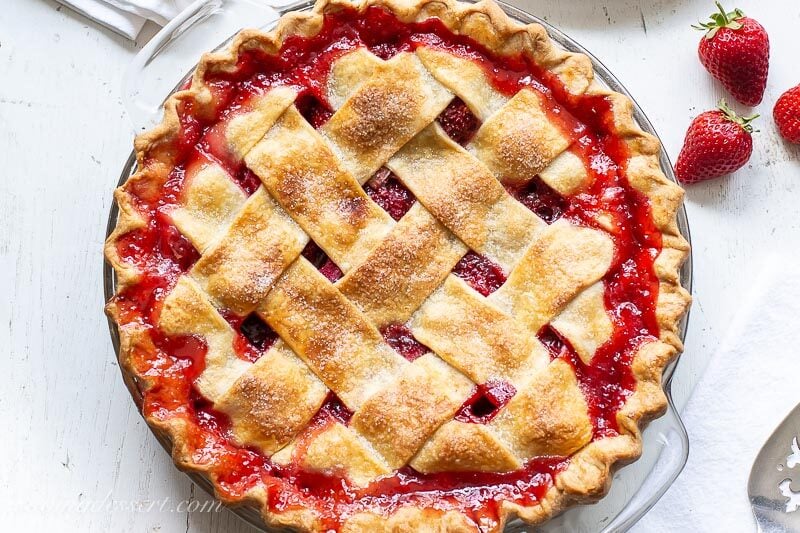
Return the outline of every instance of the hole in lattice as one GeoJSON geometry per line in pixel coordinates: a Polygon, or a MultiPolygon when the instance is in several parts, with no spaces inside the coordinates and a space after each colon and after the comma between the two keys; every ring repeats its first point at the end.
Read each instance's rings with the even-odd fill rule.
{"type": "Polygon", "coordinates": [[[231,426],[230,420],[227,415],[218,411],[213,408],[213,403],[201,395],[197,390],[192,387],[189,400],[197,422],[200,427],[206,430],[220,435],[224,435],[228,433],[231,426]]]}
{"type": "Polygon", "coordinates": [[[334,282],[341,278],[343,274],[339,268],[315,242],[310,241],[303,250],[302,255],[317,268],[319,272],[325,276],[329,281],[334,282]]]}
{"type": "Polygon", "coordinates": [[[457,143],[463,146],[467,144],[472,138],[477,130],[480,126],[480,121],[460,98],[455,97],[439,116],[437,120],[449,137],[457,143]]]}
{"type": "MultiPolygon", "coordinates": [[[[793,490],[792,483],[793,481],[790,477],[781,481],[778,487],[782,495],[787,499],[785,503],[785,513],[791,513],[800,511],[800,491],[793,490]]],[[[800,445],[797,437],[793,437],[792,441],[789,446],[790,454],[786,457],[785,464],[786,469],[790,470],[800,466],[800,445]]],[[[777,467],[777,471],[784,471],[783,463],[777,467]]]]}
{"type": "Polygon", "coordinates": [[[243,164],[234,176],[234,180],[245,192],[249,196],[255,192],[262,183],[259,177],[243,164]]]}
{"type": "Polygon", "coordinates": [[[295,100],[295,105],[302,116],[316,129],[324,125],[334,113],[332,109],[318,97],[310,92],[305,92],[295,100]]]}
{"type": "Polygon", "coordinates": [[[154,218],[154,222],[156,226],[158,239],[158,249],[163,257],[171,260],[179,266],[182,271],[188,271],[194,264],[199,259],[200,255],[191,242],[184,236],[172,222],[168,215],[159,210],[154,218]]]}
{"type": "Polygon", "coordinates": [[[402,324],[391,324],[381,329],[381,333],[388,344],[405,358],[411,362],[430,351],[427,347],[419,342],[408,327],[402,324]]]}
{"type": "Polygon", "coordinates": [[[540,330],[537,337],[542,344],[547,348],[552,360],[566,355],[570,352],[570,348],[566,342],[562,338],[550,325],[545,325],[540,330]]]}
{"type": "Polygon", "coordinates": [[[254,313],[248,316],[243,320],[239,329],[243,336],[255,347],[261,350],[265,350],[274,343],[277,337],[276,333],[257,315],[254,313]]]}
{"type": "Polygon", "coordinates": [[[791,513],[796,512],[800,507],[800,492],[797,492],[792,489],[792,480],[788,478],[782,481],[778,486],[782,496],[788,499],[785,501],[785,513],[791,513]]]}
{"type": "Polygon", "coordinates": [[[477,386],[472,394],[464,403],[456,414],[454,419],[464,422],[485,424],[492,420],[507,403],[509,402],[516,392],[515,387],[506,381],[498,380],[490,380],[485,383],[477,386]]]}
{"type": "Polygon", "coordinates": [[[401,219],[411,208],[416,201],[416,199],[412,192],[407,189],[388,168],[382,167],[373,176],[363,187],[368,196],[391,216],[396,221],[401,219]]]}
{"type": "Polygon", "coordinates": [[[470,412],[473,417],[478,418],[484,418],[490,416],[497,408],[488,398],[484,396],[480,396],[470,407],[470,412]]]}
{"type": "Polygon", "coordinates": [[[549,186],[537,176],[521,188],[509,188],[509,193],[548,224],[551,224],[562,216],[569,206],[569,202],[556,191],[549,186]]]}
{"type": "Polygon", "coordinates": [[[470,250],[455,266],[452,273],[461,278],[474,289],[484,296],[487,296],[498,289],[506,281],[506,277],[501,268],[489,259],[470,250]]]}
{"type": "Polygon", "coordinates": [[[787,456],[786,461],[786,466],[791,469],[800,466],[800,445],[798,442],[798,438],[794,437],[790,446],[791,453],[787,456]]]}
{"type": "Polygon", "coordinates": [[[332,391],[329,392],[323,404],[315,417],[320,420],[328,418],[332,418],[347,426],[353,414],[343,403],[339,397],[332,391]]]}
{"type": "Polygon", "coordinates": [[[234,351],[241,358],[248,361],[253,362],[257,361],[277,340],[278,336],[271,327],[267,324],[255,313],[243,317],[226,310],[220,310],[221,314],[238,334],[234,340],[234,351]]]}

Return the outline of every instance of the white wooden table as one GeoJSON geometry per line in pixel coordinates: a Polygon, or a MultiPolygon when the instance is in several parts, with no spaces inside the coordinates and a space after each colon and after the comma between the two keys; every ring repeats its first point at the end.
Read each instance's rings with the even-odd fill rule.
{"type": "MultiPolygon", "coordinates": [[[[175,469],[138,414],[120,378],[102,311],[102,245],[112,189],[131,148],[132,131],[119,97],[121,73],[142,43],[133,44],[49,0],[8,0],[0,10],[0,284],[0,521],[5,531],[197,531],[254,531],[230,512],[186,512],[210,499],[175,469]]],[[[796,64],[800,6],[793,0],[743,0],[738,4],[769,28],[773,60],[765,103],[755,110],[763,114],[752,163],[732,177],[692,187],[686,197],[694,247],[695,300],[686,347],[676,378],[676,397],[682,405],[736,309],[741,294],[767,251],[800,247],[800,219],[797,215],[800,183],[800,150],[782,144],[771,121],[771,104],[783,89],[800,82],[796,64]]],[[[713,105],[723,93],[699,65],[694,51],[700,35],[688,26],[712,11],[711,2],[692,0],[605,0],[589,1],[521,0],[517,4],[557,25],[599,56],[632,92],[655,125],[673,159],[677,154],[690,118],[713,105]]],[[[144,36],[152,35],[155,27],[146,27],[144,36]]]]}

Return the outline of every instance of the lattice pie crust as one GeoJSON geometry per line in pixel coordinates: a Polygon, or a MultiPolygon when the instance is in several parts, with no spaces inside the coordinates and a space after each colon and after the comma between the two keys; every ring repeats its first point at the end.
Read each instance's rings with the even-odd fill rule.
{"type": "MultiPolygon", "coordinates": [[[[196,336],[206,344],[205,367],[194,382],[197,391],[230,419],[234,443],[258,450],[274,462],[316,471],[336,471],[360,487],[408,465],[421,472],[514,472],[535,456],[570,456],[570,461],[538,503],[501,502],[499,522],[478,524],[458,511],[405,506],[390,513],[366,510],[344,518],[342,530],[392,530],[472,531],[478,526],[497,530],[513,515],[538,524],[571,504],[595,500],[607,491],[612,468],[641,454],[640,425],[665,410],[661,371],[681,348],[676,327],[690,300],[679,284],[678,270],[689,250],[674,221],[683,195],[659,170],[659,143],[635,124],[630,100],[595,84],[589,58],[557,49],[539,25],[518,25],[491,2],[364,0],[355,7],[382,6],[407,23],[437,17],[454,33],[466,35],[497,55],[526,54],[574,95],[604,95],[612,107],[615,131],[629,151],[626,173],[630,185],[648,197],[654,225],[663,238],[654,269],[659,281],[656,315],[661,339],[641,344],[630,363],[636,387],[616,416],[619,435],[594,440],[586,403],[571,365],[552,357],[534,333],[550,323],[587,364],[613,331],[604,304],[603,279],[614,259],[614,244],[606,232],[560,220],[549,225],[509,194],[501,183],[536,174],[559,194],[569,195],[589,186],[589,177],[569,148],[571,142],[550,121],[535,90],[523,89],[511,98],[495,90],[477,64],[441,49],[422,47],[384,60],[361,47],[334,62],[326,93],[334,114],[319,130],[311,126],[294,105],[296,93],[290,86],[273,88],[215,126],[221,140],[263,183],[249,198],[219,164],[195,169],[170,219],[201,255],[165,296],[157,326],[167,336],[196,336]],[[234,331],[220,309],[244,316],[256,312],[280,338],[256,363],[234,354],[234,331]],[[476,385],[493,379],[509,382],[517,393],[488,424],[474,424],[453,419],[476,385]],[[397,222],[367,196],[362,186],[382,167],[388,168],[419,201],[397,222]],[[470,249],[490,259],[509,275],[501,287],[484,298],[451,270],[470,249]],[[434,120],[457,95],[482,123],[472,140],[462,148],[434,120]],[[303,454],[296,453],[301,434],[332,390],[353,415],[347,424],[336,421],[302,442],[303,454]],[[403,324],[431,351],[410,362],[387,344],[380,331],[390,324],[403,324]],[[345,274],[333,284],[300,254],[311,238],[345,274]]],[[[190,87],[168,98],[162,125],[136,138],[139,170],[115,195],[121,209],[118,223],[106,246],[106,257],[115,269],[120,293],[142,281],[140,270],[118,254],[119,239],[146,224],[131,193],[156,195],[175,164],[171,147],[182,133],[177,108],[191,101],[197,114],[212,113],[214,97],[204,75],[233,69],[241,52],[255,48],[274,55],[289,35],[315,36],[325,15],[353,4],[340,0],[321,0],[311,12],[287,14],[273,32],[242,31],[227,51],[202,57],[190,87]]],[[[316,531],[323,528],[313,508],[270,508],[266,491],[258,486],[234,503],[258,506],[267,522],[316,531]]],[[[145,392],[152,383],[132,359],[150,341],[147,327],[135,322],[121,325],[121,362],[145,392]]],[[[175,462],[184,469],[207,472],[186,450],[185,420],[150,417],[149,424],[172,439],[175,462]]],[[[112,300],[107,311],[122,324],[120,306],[112,300]]]]}

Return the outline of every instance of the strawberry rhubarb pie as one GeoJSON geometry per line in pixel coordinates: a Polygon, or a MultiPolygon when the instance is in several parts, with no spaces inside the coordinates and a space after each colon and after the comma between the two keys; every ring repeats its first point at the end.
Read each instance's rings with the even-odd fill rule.
{"type": "Polygon", "coordinates": [[[117,292],[106,308],[120,330],[122,369],[141,391],[143,415],[154,430],[169,439],[177,466],[207,476],[224,503],[257,507],[267,524],[307,531],[500,531],[512,517],[539,524],[574,503],[595,501],[606,492],[615,466],[640,455],[642,425],[666,409],[661,373],[681,348],[677,325],[690,300],[677,275],[689,249],[675,222],[683,192],[660,171],[658,142],[635,124],[630,100],[595,83],[590,59],[557,48],[540,25],[519,25],[489,0],[473,4],[447,0],[320,0],[311,11],[286,14],[272,32],[242,31],[227,51],[203,56],[191,80],[167,100],[162,124],[137,138],[138,171],[115,192],[121,213],[104,251],[117,276],[117,292]]]}

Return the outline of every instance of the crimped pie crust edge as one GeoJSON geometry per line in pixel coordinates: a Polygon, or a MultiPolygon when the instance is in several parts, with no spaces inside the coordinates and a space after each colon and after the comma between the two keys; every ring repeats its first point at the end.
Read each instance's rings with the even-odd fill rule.
{"type": "MultiPolygon", "coordinates": [[[[683,189],[666,178],[659,165],[660,145],[657,139],[640,128],[633,118],[633,104],[627,96],[606,89],[594,82],[592,63],[587,56],[564,51],[556,46],[539,24],[522,25],[510,19],[498,6],[489,0],[471,4],[448,0],[361,0],[355,4],[346,0],[319,0],[312,10],[285,14],[270,33],[247,29],[239,33],[227,50],[203,56],[194,74],[191,88],[174,93],[165,103],[162,123],[135,138],[138,170],[128,181],[146,187],[151,183],[160,185],[173,166],[170,145],[181,134],[177,108],[182,101],[192,101],[200,114],[212,104],[212,94],[204,82],[205,72],[233,70],[241,51],[258,47],[271,55],[278,52],[285,38],[292,35],[315,36],[321,27],[324,14],[347,7],[363,10],[370,6],[381,6],[394,13],[402,22],[414,22],[437,16],[452,32],[467,35],[498,55],[526,53],[542,68],[556,75],[571,94],[603,95],[611,102],[616,132],[626,142],[630,156],[625,174],[631,186],[649,197],[654,224],[662,234],[662,249],[654,264],[660,284],[656,312],[661,340],[640,346],[631,365],[637,388],[617,414],[620,435],[591,442],[571,457],[569,466],[559,475],[542,500],[529,507],[506,501],[501,504],[499,530],[514,515],[534,525],[545,521],[574,504],[596,501],[607,492],[615,467],[640,457],[642,444],[641,428],[666,410],[667,403],[661,381],[664,368],[682,349],[678,325],[692,298],[680,284],[680,269],[690,250],[678,228],[676,217],[683,200],[683,189]]],[[[456,510],[442,513],[406,506],[390,516],[362,512],[344,521],[342,531],[391,530],[398,527],[436,531],[475,531],[475,526],[456,510]]],[[[120,210],[117,225],[105,243],[105,256],[117,274],[118,292],[138,281],[138,271],[118,257],[116,243],[123,235],[145,225],[124,185],[114,192],[120,210]]],[[[266,493],[256,488],[243,500],[224,503],[255,506],[260,510],[267,524],[315,531],[319,527],[311,509],[274,513],[266,506],[266,493]]],[[[185,429],[182,420],[162,421],[148,417],[147,422],[154,430],[171,441],[173,459],[179,468],[205,475],[216,488],[216,481],[203,466],[192,462],[185,448],[185,429]]],[[[131,354],[146,335],[143,326],[131,325],[119,328],[121,367],[144,391],[149,386],[146,376],[138,374],[131,364],[131,354]]],[[[112,301],[105,310],[113,320],[118,311],[112,301]]]]}

